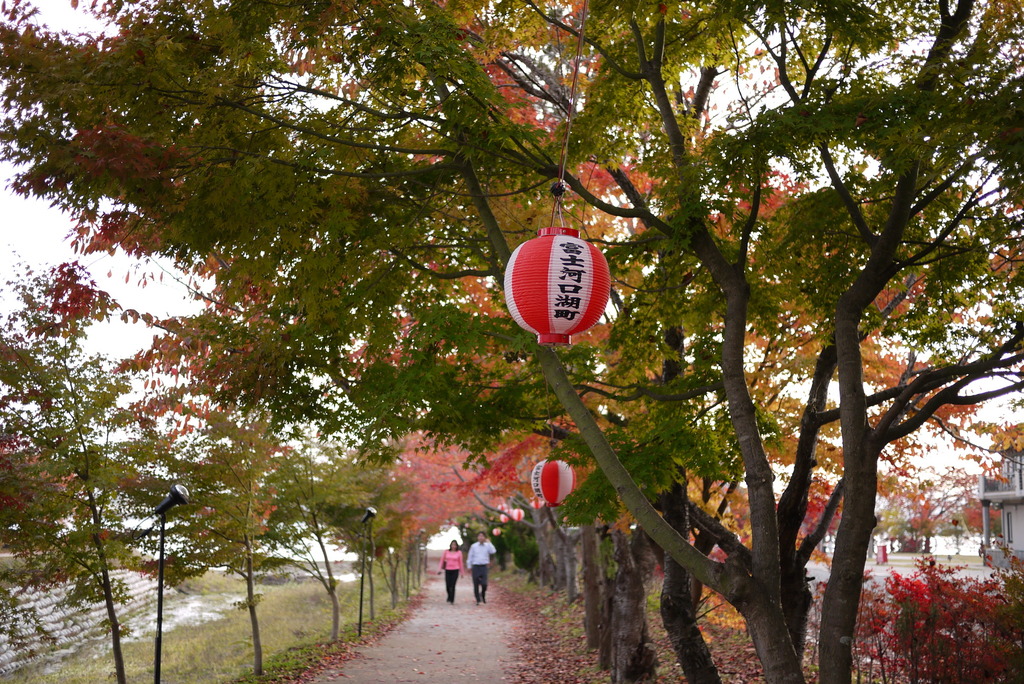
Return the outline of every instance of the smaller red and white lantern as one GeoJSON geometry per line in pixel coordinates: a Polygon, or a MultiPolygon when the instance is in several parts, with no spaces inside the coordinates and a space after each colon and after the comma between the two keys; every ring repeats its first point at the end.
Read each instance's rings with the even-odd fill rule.
{"type": "Polygon", "coordinates": [[[502,532],[503,531],[499,528],[494,528],[492,531],[492,535],[495,536],[500,536],[502,532]]]}
{"type": "Polygon", "coordinates": [[[518,522],[523,520],[524,516],[524,511],[520,508],[513,508],[509,514],[510,518],[514,521],[518,522]]]}
{"type": "Polygon", "coordinates": [[[499,517],[499,521],[502,523],[508,523],[510,519],[508,515],[502,514],[499,517]]]}
{"type": "Polygon", "coordinates": [[[509,509],[506,503],[504,502],[500,502],[496,507],[498,510],[504,513],[507,513],[509,509]]]}
{"type": "Polygon", "coordinates": [[[563,461],[543,461],[537,464],[532,471],[531,482],[534,491],[550,507],[556,507],[561,504],[568,495],[574,490],[576,483],[575,473],[571,467],[563,461]]]}
{"type": "Polygon", "coordinates": [[[531,501],[531,507],[538,510],[544,507],[544,500],[540,498],[536,498],[531,501]]]}
{"type": "Polygon", "coordinates": [[[547,346],[567,346],[572,343],[571,336],[585,331],[597,323],[603,313],[610,295],[610,271],[604,256],[594,245],[579,238],[579,230],[560,226],[541,228],[537,237],[518,246],[511,256],[506,268],[504,286],[507,308],[519,326],[536,334],[538,343],[547,346]]]}

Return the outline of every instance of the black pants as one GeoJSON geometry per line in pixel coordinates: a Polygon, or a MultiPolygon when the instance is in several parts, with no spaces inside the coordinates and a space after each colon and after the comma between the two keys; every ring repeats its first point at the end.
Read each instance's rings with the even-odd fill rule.
{"type": "Polygon", "coordinates": [[[447,593],[447,601],[450,603],[454,603],[455,591],[456,583],[460,573],[457,569],[453,570],[445,569],[445,578],[447,593]]]}
{"type": "Polygon", "coordinates": [[[488,584],[488,565],[473,565],[471,569],[475,600],[479,603],[482,601],[486,603],[486,592],[488,584]]]}

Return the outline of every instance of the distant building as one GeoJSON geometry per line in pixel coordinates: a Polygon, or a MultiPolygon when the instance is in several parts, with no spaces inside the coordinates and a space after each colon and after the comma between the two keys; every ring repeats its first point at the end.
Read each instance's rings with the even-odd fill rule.
{"type": "Polygon", "coordinates": [[[1006,558],[1000,549],[1004,548],[1019,558],[1024,558],[1024,451],[1010,450],[1002,452],[1001,478],[980,477],[978,493],[982,505],[983,527],[982,554],[988,559],[985,563],[1000,566],[1006,564],[1006,558]],[[993,540],[991,533],[991,517],[993,509],[1000,515],[1003,534],[1001,540],[993,540]]]}

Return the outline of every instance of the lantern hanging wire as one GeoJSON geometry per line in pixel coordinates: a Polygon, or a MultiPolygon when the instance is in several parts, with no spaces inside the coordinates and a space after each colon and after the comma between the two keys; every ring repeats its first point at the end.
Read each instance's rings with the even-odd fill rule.
{"type": "Polygon", "coordinates": [[[558,177],[551,187],[551,193],[554,199],[554,205],[552,211],[551,225],[565,225],[562,209],[562,201],[566,188],[564,181],[570,134],[573,117],[576,107],[577,90],[585,35],[585,27],[588,16],[588,6],[589,0],[583,0],[581,12],[580,26],[577,35],[577,42],[565,128],[558,167],[558,177]]]}

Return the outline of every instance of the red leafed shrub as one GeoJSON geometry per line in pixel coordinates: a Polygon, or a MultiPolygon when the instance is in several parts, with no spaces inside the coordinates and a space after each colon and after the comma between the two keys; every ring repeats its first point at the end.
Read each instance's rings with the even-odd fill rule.
{"type": "Polygon", "coordinates": [[[961,683],[1004,682],[1013,671],[1012,661],[1019,650],[1022,631],[1007,611],[1008,601],[1005,589],[1005,577],[977,578],[964,577],[957,567],[932,565],[922,560],[912,575],[894,574],[886,580],[884,590],[876,585],[866,584],[862,597],[855,650],[856,665],[867,681],[922,683],[926,682],[961,683]]]}

